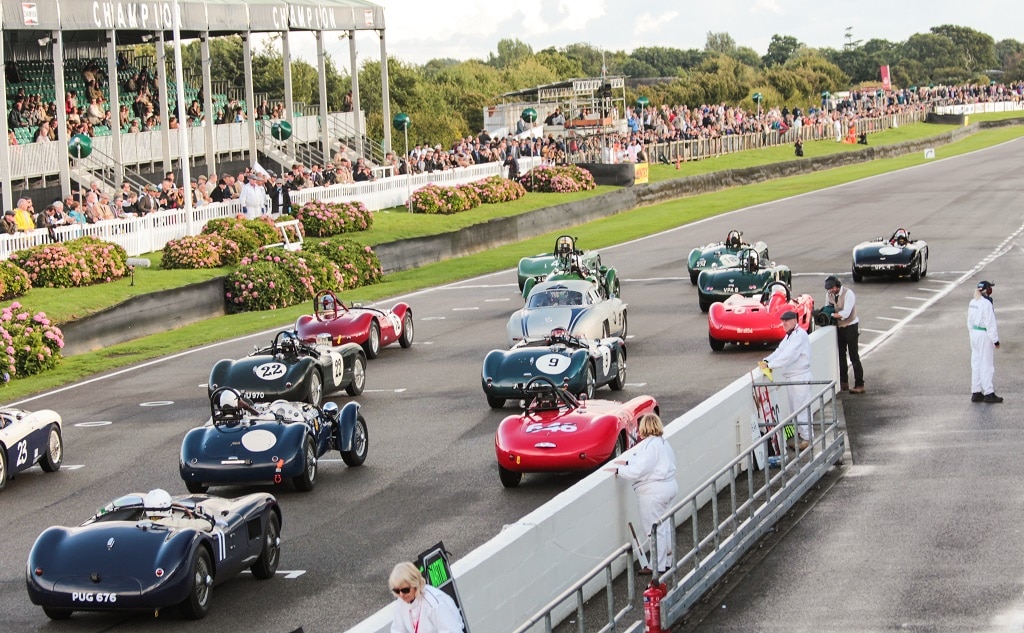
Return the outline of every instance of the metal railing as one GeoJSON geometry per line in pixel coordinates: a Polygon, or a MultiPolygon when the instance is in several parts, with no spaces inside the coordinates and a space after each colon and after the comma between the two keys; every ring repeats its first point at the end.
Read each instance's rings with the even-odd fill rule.
{"type": "Polygon", "coordinates": [[[658,560],[657,528],[666,521],[672,527],[672,563],[667,574],[669,591],[661,603],[662,627],[666,629],[683,617],[692,606],[825,474],[832,465],[841,462],[845,449],[845,434],[838,426],[835,381],[807,381],[803,382],[776,382],[761,386],[824,385],[804,406],[792,413],[699,487],[674,506],[654,524],[651,537],[651,560],[658,560]],[[757,452],[766,450],[771,441],[785,447],[785,428],[806,412],[810,417],[815,436],[808,447],[792,456],[783,449],[778,470],[767,466],[757,470],[757,452]],[[676,514],[685,513],[691,534],[691,544],[685,553],[676,532],[676,514]],[[721,508],[720,496],[727,497],[727,507],[721,508]],[[745,484],[745,494],[741,495],[738,486],[745,484]]]}
{"type": "Polygon", "coordinates": [[[586,627],[584,606],[587,599],[584,592],[586,586],[595,579],[603,575],[603,584],[596,591],[604,591],[606,595],[605,624],[597,631],[603,633],[616,631],[618,625],[632,609],[635,598],[634,559],[632,545],[626,544],[617,549],[572,586],[546,605],[526,622],[515,629],[515,633],[526,633],[543,621],[545,633],[552,633],[555,618],[554,613],[570,599],[575,599],[578,633],[594,629],[586,627]],[[628,595],[624,606],[616,611],[613,588],[614,570],[619,564],[624,564],[628,575],[628,595]]]}
{"type": "MultiPolygon", "coordinates": [[[[103,183],[106,190],[113,191],[120,189],[121,183],[116,172],[114,159],[102,150],[94,146],[88,160],[74,160],[71,172],[72,177],[76,177],[76,171],[82,170],[89,176],[103,183]]],[[[152,183],[145,178],[136,170],[130,166],[124,165],[123,180],[129,182],[135,191],[142,191],[145,186],[152,183]]],[[[83,185],[87,186],[91,183],[87,182],[83,185]]]]}

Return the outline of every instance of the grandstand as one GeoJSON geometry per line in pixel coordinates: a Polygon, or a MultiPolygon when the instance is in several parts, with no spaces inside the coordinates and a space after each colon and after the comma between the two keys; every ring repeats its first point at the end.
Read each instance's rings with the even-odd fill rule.
{"type": "Polygon", "coordinates": [[[148,182],[139,175],[139,166],[148,165],[155,171],[170,171],[185,157],[203,162],[208,172],[216,172],[218,160],[239,156],[251,163],[261,155],[284,166],[296,162],[320,162],[343,137],[355,151],[371,157],[391,148],[390,128],[379,146],[365,136],[359,96],[355,38],[357,31],[376,31],[380,42],[383,118],[390,121],[384,8],[364,0],[267,1],[211,0],[149,2],[114,0],[97,2],[0,0],[0,90],[5,96],[7,116],[0,118],[0,134],[16,142],[0,151],[2,202],[4,209],[12,208],[16,192],[58,181],[62,198],[71,192],[73,180],[85,184],[98,179],[115,189],[125,179],[140,187],[148,182]],[[212,84],[208,64],[200,69],[187,69],[182,88],[184,107],[177,108],[178,87],[163,70],[174,39],[175,14],[180,15],[178,43],[199,39],[204,59],[209,59],[209,39],[231,35],[243,38],[245,94],[234,95],[212,84]],[[258,33],[280,33],[284,67],[285,117],[296,133],[285,142],[271,138],[269,115],[257,116],[251,65],[251,35],[258,33]],[[305,37],[315,37],[320,79],[318,116],[298,117],[291,95],[291,38],[305,37]],[[324,37],[329,32],[348,33],[353,113],[327,113],[324,37]],[[40,130],[39,112],[11,116],[17,102],[50,109],[55,128],[54,143],[35,142],[40,130]],[[74,161],[66,149],[72,134],[80,131],[92,137],[93,155],[74,161]],[[136,110],[139,74],[152,89],[153,103],[165,105],[148,112],[136,110]],[[156,57],[135,57],[134,44],[154,43],[156,57]],[[170,117],[177,113],[186,132],[172,135],[170,117]],[[74,91],[81,113],[66,103],[64,96],[74,91]],[[199,117],[182,116],[188,106],[198,109],[199,117]],[[99,97],[97,109],[89,110],[94,97],[99,97]],[[122,108],[129,109],[129,120],[124,122],[122,108]],[[220,125],[212,122],[223,111],[220,125]],[[137,119],[139,132],[131,131],[137,119]]]}

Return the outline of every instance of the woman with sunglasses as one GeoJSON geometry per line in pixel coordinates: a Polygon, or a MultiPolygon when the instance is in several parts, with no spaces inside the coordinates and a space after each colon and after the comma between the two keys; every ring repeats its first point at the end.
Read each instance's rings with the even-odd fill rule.
{"type": "Polygon", "coordinates": [[[392,633],[463,633],[464,624],[458,608],[453,599],[441,590],[427,584],[419,570],[412,562],[402,562],[395,566],[389,577],[389,587],[396,598],[394,615],[391,628],[392,633]]]}

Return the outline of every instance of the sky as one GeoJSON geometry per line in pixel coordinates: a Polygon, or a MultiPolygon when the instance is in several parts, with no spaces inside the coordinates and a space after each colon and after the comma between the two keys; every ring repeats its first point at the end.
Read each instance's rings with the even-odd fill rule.
{"type": "MultiPolygon", "coordinates": [[[[803,0],[706,0],[700,3],[685,0],[515,0],[376,0],[385,10],[387,55],[418,66],[436,58],[487,59],[502,38],[518,38],[536,51],[581,42],[609,51],[631,51],[644,45],[703,49],[708,32],[727,33],[741,46],[749,46],[763,56],[773,34],[791,35],[810,47],[842,48],[847,27],[852,27],[853,40],[885,39],[898,42],[942,24],[966,26],[990,35],[997,41],[1008,38],[1024,40],[1024,4],[1016,0],[930,0],[926,1],[858,0],[845,3],[803,0]]],[[[378,39],[372,32],[358,32],[356,40],[360,60],[381,58],[378,39]]],[[[298,36],[292,41],[294,55],[312,61],[316,49],[310,36],[308,42],[298,36]]],[[[348,68],[348,44],[341,42],[328,43],[328,52],[340,67],[348,68]]]]}

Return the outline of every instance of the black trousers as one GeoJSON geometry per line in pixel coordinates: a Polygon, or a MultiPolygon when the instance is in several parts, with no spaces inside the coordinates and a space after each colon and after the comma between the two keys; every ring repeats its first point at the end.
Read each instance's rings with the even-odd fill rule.
{"type": "Polygon", "coordinates": [[[837,335],[839,359],[840,384],[849,384],[848,375],[847,354],[849,357],[849,364],[853,366],[854,380],[854,387],[864,387],[864,381],[863,370],[859,355],[859,324],[855,324],[837,328],[837,335]]]}

